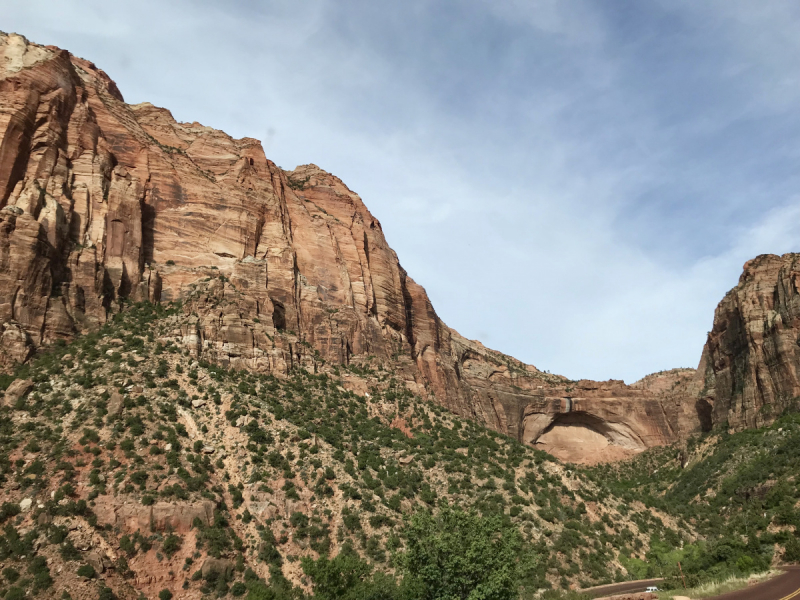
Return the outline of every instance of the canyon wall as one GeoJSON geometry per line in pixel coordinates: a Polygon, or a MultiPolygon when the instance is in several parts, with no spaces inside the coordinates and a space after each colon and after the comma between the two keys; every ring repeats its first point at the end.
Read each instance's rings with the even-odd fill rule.
{"type": "Polygon", "coordinates": [[[783,256],[761,255],[746,263],[738,285],[727,294],[715,311],[713,328],[708,337],[700,367],[704,383],[698,397],[712,406],[714,424],[726,424],[735,430],[769,424],[786,408],[795,407],[800,391],[800,292],[800,254],[787,254],[783,256]]]}
{"type": "Polygon", "coordinates": [[[193,319],[180,333],[182,343],[200,357],[241,368],[281,375],[298,366],[316,370],[377,360],[389,365],[406,386],[452,411],[572,460],[620,456],[674,441],[701,427],[702,413],[689,391],[610,382],[573,381],[546,373],[460,336],[439,319],[424,289],[405,272],[361,198],[336,177],[310,164],[286,172],[267,159],[257,139],[237,139],[197,123],[177,123],[168,111],[149,104],[127,105],[113,81],[93,64],[58,48],[38,46],[15,34],[0,34],[0,367],[8,368],[28,358],[37,348],[103,324],[123,300],[180,301],[193,319]]]}

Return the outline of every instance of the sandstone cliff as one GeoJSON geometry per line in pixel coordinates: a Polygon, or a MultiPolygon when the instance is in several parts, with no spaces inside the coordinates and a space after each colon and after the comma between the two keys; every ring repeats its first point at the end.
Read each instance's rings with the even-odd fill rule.
{"type": "Polygon", "coordinates": [[[709,334],[699,370],[703,376],[704,386],[700,393],[701,399],[713,406],[713,420],[715,424],[728,423],[733,430],[770,424],[786,407],[794,406],[800,393],[800,295],[800,254],[787,254],[783,256],[762,255],[745,263],[738,285],[727,294],[715,311],[713,328],[709,334]]]}
{"type": "Polygon", "coordinates": [[[180,334],[182,343],[203,357],[240,368],[283,375],[297,366],[320,370],[334,365],[363,364],[370,358],[389,364],[411,390],[490,427],[573,460],[632,452],[673,441],[700,426],[697,410],[682,397],[616,382],[572,381],[548,374],[462,337],[439,320],[424,289],[409,278],[383,236],[380,223],[342,181],[311,164],[286,172],[267,159],[257,139],[237,139],[197,123],[177,123],[168,111],[148,104],[128,105],[111,79],[94,65],[61,49],[34,45],[20,36],[0,34],[0,323],[0,360],[5,367],[27,359],[36,348],[102,324],[123,299],[159,301],[182,300],[193,320],[180,334]]]}

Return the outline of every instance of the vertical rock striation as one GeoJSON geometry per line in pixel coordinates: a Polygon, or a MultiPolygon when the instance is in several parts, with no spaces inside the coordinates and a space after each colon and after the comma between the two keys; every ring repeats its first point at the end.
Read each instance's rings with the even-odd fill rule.
{"type": "Polygon", "coordinates": [[[782,410],[795,405],[800,391],[800,254],[787,254],[783,256],[761,255],[746,263],[737,286],[726,295],[715,311],[713,328],[708,337],[700,367],[704,380],[700,398],[710,406],[715,424],[728,423],[733,430],[770,424],[782,410]]]}

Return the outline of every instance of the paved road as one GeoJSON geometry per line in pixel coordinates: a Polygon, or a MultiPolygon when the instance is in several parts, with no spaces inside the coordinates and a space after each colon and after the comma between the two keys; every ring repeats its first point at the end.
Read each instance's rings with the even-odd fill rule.
{"type": "MultiPolygon", "coordinates": [[[[800,566],[783,568],[786,572],[762,583],[733,592],[710,598],[705,600],[800,600],[800,566]]],[[[605,585],[586,589],[579,591],[594,598],[619,594],[642,592],[649,586],[658,586],[663,579],[651,579],[605,585]]]]}
{"type": "Polygon", "coordinates": [[[628,593],[643,592],[650,586],[657,586],[664,580],[661,578],[633,581],[611,584],[580,590],[581,593],[586,594],[594,598],[628,593]]]}
{"type": "Polygon", "coordinates": [[[785,573],[757,585],[745,588],[741,590],[721,595],[708,600],[800,600],[800,567],[787,567],[785,573]]]}

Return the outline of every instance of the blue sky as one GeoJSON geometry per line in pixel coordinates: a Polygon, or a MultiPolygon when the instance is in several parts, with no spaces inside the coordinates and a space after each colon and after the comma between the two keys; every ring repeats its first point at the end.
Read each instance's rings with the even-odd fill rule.
{"type": "Polygon", "coordinates": [[[201,122],[235,135],[261,138],[268,156],[284,168],[312,162],[339,176],[365,199],[409,274],[426,288],[441,318],[464,335],[545,369],[575,378],[635,380],[651,371],[697,364],[718,301],[737,281],[743,262],[758,254],[800,250],[800,144],[800,6],[796,2],[721,0],[563,0],[309,1],[162,2],[0,1],[0,30],[18,32],[39,43],[58,45],[95,62],[115,79],[128,102],[148,101],[169,108],[178,120],[201,122]]]}

